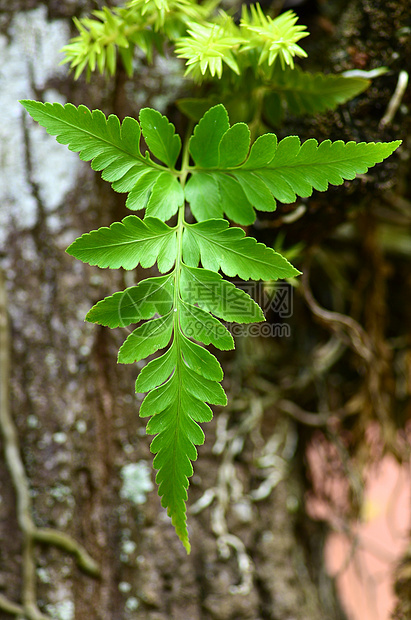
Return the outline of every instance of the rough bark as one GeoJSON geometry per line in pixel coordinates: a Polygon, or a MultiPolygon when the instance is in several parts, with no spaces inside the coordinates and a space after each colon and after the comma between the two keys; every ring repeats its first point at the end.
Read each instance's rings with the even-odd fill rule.
{"type": "MultiPolygon", "coordinates": [[[[63,550],[50,533],[39,544],[34,537],[28,551],[36,571],[36,602],[43,615],[60,620],[160,620],[171,618],[193,620],[293,620],[344,619],[331,582],[326,575],[322,551],[327,528],[310,520],[304,510],[304,496],[308,483],[303,450],[311,435],[296,412],[283,401],[296,393],[301,406],[320,412],[314,378],[306,374],[315,346],[324,342],[325,329],[316,327],[304,302],[298,301],[289,342],[238,342],[238,352],[223,359],[231,405],[208,425],[206,445],[200,449],[190,490],[192,555],[187,558],[154,492],[147,492],[144,464],[152,465],[148,442],[133,391],[136,368],[116,365],[116,354],[125,334],[83,323],[85,313],[97,300],[132,283],[134,275],[86,267],[63,252],[77,235],[125,216],[124,199],[70,153],[28,120],[16,101],[22,98],[67,101],[123,115],[137,115],[139,106],[165,107],[179,86],[161,62],[153,75],[146,67],[130,82],[120,71],[115,80],[99,78],[75,83],[64,68],[58,68],[58,52],[70,35],[70,17],[95,7],[90,1],[0,2],[2,63],[1,186],[0,220],[1,268],[6,277],[10,348],[10,411],[20,444],[20,453],[30,487],[31,516],[35,529],[53,528],[73,537],[63,550]],[[99,578],[81,570],[74,553],[76,540],[100,566],[99,578]],[[127,491],[123,477],[129,463],[140,466],[142,490],[127,491]]],[[[329,16],[318,12],[311,29],[327,42],[317,51],[325,70],[345,69],[366,62],[389,65],[393,71],[356,102],[314,120],[291,119],[283,131],[293,129],[302,136],[368,140],[405,138],[410,119],[400,111],[391,124],[383,129],[377,127],[392,94],[399,71],[411,57],[411,36],[406,31],[408,1],[353,0],[345,13],[345,3],[335,2],[329,16]],[[325,34],[324,19],[329,21],[331,34],[325,34]]],[[[352,194],[331,191],[328,198],[315,196],[307,204],[307,215],[288,230],[293,241],[325,242],[336,225],[347,220],[354,199],[362,203],[364,232],[374,220],[366,203],[379,192],[392,195],[394,167],[397,163],[372,176],[369,187],[357,181],[352,194]]],[[[27,593],[25,535],[18,517],[18,492],[5,459],[0,461],[0,600],[24,606],[27,593]]],[[[383,298],[382,318],[389,323],[384,262],[376,248],[366,272],[378,269],[383,280],[373,290],[377,300],[383,298]]],[[[381,344],[383,340],[373,317],[360,308],[355,315],[381,344]]],[[[395,411],[387,372],[382,370],[377,379],[389,385],[377,389],[389,397],[388,410],[395,411]]],[[[409,199],[405,162],[400,169],[402,188],[398,195],[409,199]]],[[[373,239],[352,241],[365,256],[373,239]]],[[[1,620],[22,613],[0,606],[1,620]]],[[[398,618],[406,618],[406,594],[399,602],[398,618]]],[[[332,397],[338,404],[350,390],[352,383],[332,397]]],[[[0,438],[1,454],[5,454],[8,439],[0,438]]],[[[351,371],[362,372],[361,364],[353,362],[351,371]]],[[[280,211],[274,226],[279,225],[286,209],[280,211]]],[[[342,368],[336,374],[346,380],[342,368]]]]}

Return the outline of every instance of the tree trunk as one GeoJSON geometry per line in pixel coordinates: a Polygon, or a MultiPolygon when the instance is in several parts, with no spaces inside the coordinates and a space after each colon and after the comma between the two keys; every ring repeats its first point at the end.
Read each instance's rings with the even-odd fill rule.
{"type": "MultiPolygon", "coordinates": [[[[329,526],[308,518],[304,497],[310,484],[304,451],[314,435],[301,418],[301,408],[322,411],[316,380],[307,370],[315,349],[325,342],[328,327],[317,328],[308,305],[296,294],[290,339],[238,339],[236,353],[222,356],[230,404],[206,428],[206,444],[200,449],[189,491],[189,527],[193,553],[187,557],[156,494],[144,421],[138,418],[139,396],[132,391],[138,368],[115,364],[117,351],[126,333],[82,322],[88,309],[101,298],[134,283],[141,275],[88,267],[63,252],[78,235],[125,217],[124,195],[115,194],[90,167],[31,122],[17,101],[23,99],[79,103],[121,116],[136,115],[145,104],[164,110],[178,93],[179,81],[162,62],[128,80],[120,69],[114,81],[93,75],[90,84],[69,75],[59,53],[71,34],[71,16],[95,9],[94,3],[80,0],[42,3],[28,0],[0,0],[2,66],[0,100],[1,113],[0,262],[4,280],[0,293],[1,366],[0,503],[0,618],[55,618],[59,620],[163,620],[171,618],[189,620],[295,620],[344,619],[332,580],[327,576],[323,549],[329,526]]],[[[357,101],[316,119],[290,119],[281,132],[322,139],[388,140],[406,136],[410,123],[402,111],[382,129],[377,127],[394,89],[398,70],[410,64],[411,38],[407,26],[407,1],[353,0],[348,8],[338,0],[320,6],[310,24],[314,40],[312,54],[326,71],[387,64],[393,71],[357,101]]],[[[356,182],[351,195],[343,188],[307,202],[305,217],[287,228],[292,242],[327,243],[337,224],[347,221],[356,200],[361,202],[363,232],[375,221],[368,202],[384,191],[387,202],[393,195],[394,164],[386,163],[367,185],[356,182]]],[[[386,337],[360,304],[354,316],[383,347],[386,337]]],[[[386,265],[378,247],[368,259],[367,270],[387,286],[386,265]]],[[[354,379],[339,367],[331,379],[362,386],[362,364],[350,361],[354,379]]],[[[408,171],[403,163],[394,200],[409,199],[408,171]]],[[[392,320],[387,293],[381,294],[383,322],[392,320]]],[[[365,252],[365,237],[344,246],[351,252],[365,252]]],[[[324,305],[334,300],[335,286],[328,295],[325,282],[320,292],[324,305]]],[[[390,394],[389,411],[396,412],[389,387],[379,385],[379,394],[390,394]]],[[[396,261],[404,273],[410,252],[396,261]]],[[[399,614],[409,594],[400,589],[399,614]]],[[[401,337],[410,330],[403,314],[401,337]]],[[[273,224],[282,222],[285,206],[273,224]]],[[[339,403],[349,389],[334,397],[339,403]]],[[[273,234],[268,227],[261,237],[273,234]]],[[[404,144],[404,160],[410,147],[404,144]]]]}

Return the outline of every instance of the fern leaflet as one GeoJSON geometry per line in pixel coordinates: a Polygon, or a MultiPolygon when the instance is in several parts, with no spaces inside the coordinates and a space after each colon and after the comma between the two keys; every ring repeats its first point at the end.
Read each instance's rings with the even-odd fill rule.
{"type": "Polygon", "coordinates": [[[346,180],[351,180],[390,155],[399,146],[400,141],[385,143],[361,143],[326,140],[319,144],[315,139],[309,139],[302,144],[297,136],[286,137],[278,143],[275,134],[264,134],[254,142],[248,156],[249,140],[244,123],[238,123],[228,128],[221,136],[221,127],[227,128],[227,112],[221,103],[207,111],[195,129],[190,142],[190,152],[196,164],[191,170],[192,176],[187,184],[185,193],[197,220],[207,219],[209,213],[199,190],[205,173],[214,184],[212,191],[215,217],[223,217],[223,202],[218,206],[217,196],[227,196],[236,192],[237,201],[230,202],[228,216],[243,225],[251,223],[254,209],[265,211],[275,211],[277,199],[285,203],[293,203],[298,196],[309,197],[313,190],[326,191],[329,184],[340,185],[346,180]],[[204,135],[208,135],[206,155],[200,150],[204,135]]]}
{"type": "Polygon", "coordinates": [[[271,124],[278,125],[283,118],[285,106],[293,115],[312,114],[334,109],[339,105],[355,97],[368,88],[371,83],[369,79],[329,74],[304,72],[297,66],[292,69],[288,67],[281,69],[278,65],[274,65],[270,76],[267,76],[267,84],[263,101],[263,115],[271,124]]]}

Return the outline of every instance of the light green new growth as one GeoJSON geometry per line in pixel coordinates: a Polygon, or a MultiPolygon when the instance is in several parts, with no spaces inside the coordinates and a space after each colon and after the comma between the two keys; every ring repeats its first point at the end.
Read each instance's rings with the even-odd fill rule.
{"type": "Polygon", "coordinates": [[[192,74],[197,81],[201,81],[201,77],[208,71],[212,77],[216,76],[221,79],[223,70],[223,62],[239,76],[240,71],[237,62],[233,53],[233,49],[238,48],[243,41],[241,37],[229,31],[235,30],[234,25],[230,28],[231,24],[228,20],[220,24],[216,23],[207,23],[203,24],[191,23],[188,24],[187,36],[178,39],[176,45],[176,56],[186,60],[187,69],[185,75],[192,74]]]}
{"type": "Polygon", "coordinates": [[[242,107],[249,108],[251,115],[261,113],[264,120],[275,126],[281,121],[286,106],[293,114],[312,113],[334,108],[362,92],[369,86],[370,80],[363,77],[351,77],[304,73],[294,63],[295,58],[308,56],[298,42],[309,34],[304,26],[296,23],[298,18],[293,11],[287,11],[273,18],[265,14],[258,3],[242,8],[241,22],[237,24],[233,17],[219,7],[220,0],[210,0],[200,3],[196,0],[130,0],[124,6],[93,11],[92,17],[73,18],[79,33],[61,50],[66,55],[62,63],[69,63],[76,79],[86,70],[88,78],[96,70],[114,75],[119,55],[129,77],[134,72],[134,51],[137,47],[152,63],[154,50],[163,55],[165,49],[173,49],[176,56],[185,62],[185,75],[199,84],[207,81],[212,88],[200,114],[193,113],[198,107],[199,101],[185,100],[179,107],[196,121],[215,103],[225,103],[229,108],[242,107]]]}
{"type": "Polygon", "coordinates": [[[276,18],[272,19],[264,14],[258,2],[256,5],[251,5],[248,10],[246,6],[242,6],[242,12],[241,29],[249,35],[249,41],[243,44],[242,51],[257,50],[259,54],[258,64],[260,65],[267,60],[269,67],[279,57],[282,68],[288,65],[294,69],[294,56],[303,57],[307,57],[306,53],[297,43],[297,41],[309,35],[305,26],[299,26],[295,25],[298,18],[292,11],[287,11],[276,18]]]}
{"type": "Polygon", "coordinates": [[[133,74],[133,64],[134,48],[139,48],[151,63],[154,47],[161,51],[166,39],[174,40],[186,33],[186,23],[192,20],[199,21],[205,20],[213,10],[216,3],[212,0],[199,5],[195,0],[131,0],[122,7],[111,9],[107,7],[92,12],[92,17],[72,18],[79,32],[62,50],[65,54],[65,59],[61,62],[70,64],[70,68],[75,71],[76,80],[85,69],[88,74],[98,69],[101,74],[107,71],[112,77],[116,70],[118,51],[129,76],[133,74]]]}
{"type": "Polygon", "coordinates": [[[101,267],[131,269],[156,265],[162,275],[146,279],[97,303],[87,314],[85,320],[114,328],[138,324],[121,346],[118,357],[119,363],[133,363],[144,359],[162,349],[166,350],[140,370],[136,383],[136,392],[148,392],[140,407],[140,417],[148,417],[147,433],[154,435],[151,445],[160,497],[186,550],[190,550],[186,521],[187,482],[193,472],[192,463],[197,457],[196,445],[204,443],[204,434],[199,424],[210,421],[213,415],[209,405],[226,405],[226,396],[221,385],[223,373],[218,360],[201,345],[211,344],[222,350],[234,349],[234,342],[230,332],[221,321],[249,323],[265,320],[261,309],[248,295],[221,276],[270,280],[294,277],[300,273],[285,258],[270,248],[245,235],[241,228],[231,227],[222,214],[241,224],[251,224],[255,218],[255,210],[273,211],[277,200],[292,202],[299,196],[309,196],[314,189],[325,192],[329,183],[338,185],[361,174],[390,155],[401,142],[362,144],[308,140],[302,144],[295,135],[278,142],[274,134],[264,134],[250,146],[250,133],[246,124],[238,123],[230,127],[228,115],[223,105],[212,107],[198,123],[184,151],[180,168],[176,168],[181,148],[181,140],[166,117],[148,108],[141,110],[139,121],[126,117],[122,123],[113,114],[107,118],[99,110],[91,112],[83,106],[43,103],[25,100],[21,102],[32,117],[60,142],[91,164],[116,191],[128,193],[126,205],[132,210],[145,210],[145,218],[130,214],[124,220],[85,234],[71,244],[68,253],[84,262],[101,267]],[[197,223],[188,223],[185,218],[185,200],[189,205],[197,223]],[[143,155],[139,147],[142,133],[149,149],[143,155]],[[176,223],[166,223],[177,212],[176,223]]]}
{"type": "Polygon", "coordinates": [[[213,77],[221,78],[224,63],[239,76],[240,71],[238,65],[250,51],[257,53],[259,66],[265,62],[270,66],[278,57],[282,66],[294,66],[293,56],[306,57],[306,53],[296,42],[309,34],[304,26],[294,24],[298,18],[292,11],[288,11],[274,19],[264,15],[259,4],[252,5],[249,12],[243,9],[241,26],[236,25],[232,17],[221,9],[215,14],[219,0],[213,0],[200,4],[194,0],[131,0],[123,7],[111,9],[106,7],[92,12],[93,18],[73,19],[80,34],[62,49],[66,56],[62,63],[70,63],[70,68],[75,70],[75,79],[86,69],[89,73],[97,69],[101,72],[107,70],[110,75],[115,75],[117,49],[130,76],[133,71],[133,52],[136,45],[151,59],[154,45],[161,53],[163,44],[167,39],[176,44],[176,55],[186,60],[187,72],[200,82],[207,72],[213,77]]]}

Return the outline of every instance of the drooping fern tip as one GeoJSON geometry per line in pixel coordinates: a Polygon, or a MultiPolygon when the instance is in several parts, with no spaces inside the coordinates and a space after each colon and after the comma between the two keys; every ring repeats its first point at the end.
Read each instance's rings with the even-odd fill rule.
{"type": "Polygon", "coordinates": [[[274,133],[263,134],[250,146],[250,131],[245,123],[230,124],[226,108],[220,104],[209,109],[200,120],[183,150],[181,167],[177,168],[182,143],[173,126],[160,112],[149,108],[142,109],[138,120],[126,116],[122,124],[116,116],[70,104],[46,103],[24,100],[22,104],[31,116],[62,144],[75,151],[110,183],[115,191],[127,193],[126,206],[132,211],[144,211],[144,218],[132,214],[117,222],[82,235],[69,246],[66,252],[86,263],[104,268],[133,270],[140,264],[143,268],[157,267],[160,275],[145,279],[100,301],[89,310],[85,320],[112,328],[135,325],[119,350],[118,363],[137,363],[161,351],[144,366],[137,376],[136,391],[147,393],[140,407],[139,417],[148,418],[147,433],[154,436],[150,446],[161,502],[186,550],[190,551],[186,519],[187,489],[197,455],[196,447],[204,442],[204,433],[200,425],[213,419],[210,405],[224,406],[228,400],[221,384],[223,372],[219,362],[205,347],[211,344],[221,350],[234,349],[234,340],[225,323],[253,323],[265,320],[262,310],[251,297],[224,277],[272,281],[298,276],[300,272],[282,255],[245,234],[244,230],[228,222],[249,225],[255,221],[257,211],[275,211],[277,200],[292,204],[297,196],[309,197],[313,190],[326,191],[329,183],[339,185],[384,160],[399,146],[400,141],[388,143],[321,142],[311,139],[302,144],[296,135],[278,141],[274,133]],[[196,222],[187,221],[185,211],[187,204],[196,222]],[[140,143],[142,135],[149,150],[142,154],[140,143]],[[177,222],[171,225],[167,223],[177,213],[177,222]]]}

